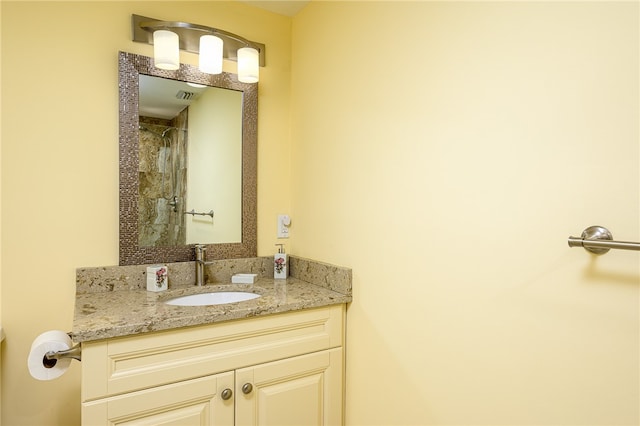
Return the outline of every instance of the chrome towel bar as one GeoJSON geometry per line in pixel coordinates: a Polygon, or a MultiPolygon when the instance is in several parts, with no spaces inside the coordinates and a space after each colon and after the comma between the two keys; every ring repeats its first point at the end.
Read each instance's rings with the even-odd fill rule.
{"type": "Polygon", "coordinates": [[[189,214],[194,216],[197,215],[214,217],[214,212],[215,211],[211,210],[208,212],[197,212],[193,209],[190,211],[186,211],[182,213],[187,214],[189,214]]]}
{"type": "Polygon", "coordinates": [[[598,255],[607,253],[611,249],[619,249],[640,251],[640,243],[621,241],[614,241],[611,232],[606,228],[599,226],[590,226],[584,230],[580,238],[571,236],[568,239],[568,243],[569,247],[581,247],[590,252],[598,255]]]}

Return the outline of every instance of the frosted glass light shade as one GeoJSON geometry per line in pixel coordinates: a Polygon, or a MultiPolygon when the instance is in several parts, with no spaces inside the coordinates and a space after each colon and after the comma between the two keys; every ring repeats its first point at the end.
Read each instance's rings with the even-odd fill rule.
{"type": "Polygon", "coordinates": [[[238,49],[237,53],[238,71],[238,81],[245,83],[255,83],[259,81],[259,53],[256,49],[248,47],[238,49]]]}
{"type": "Polygon", "coordinates": [[[199,50],[199,67],[200,71],[210,74],[219,74],[222,72],[223,56],[223,42],[221,38],[211,35],[205,35],[200,37],[199,50]]]}
{"type": "Polygon", "coordinates": [[[177,34],[166,30],[158,30],[153,32],[154,48],[154,63],[156,68],[167,70],[175,70],[179,69],[179,38],[177,34]]]}

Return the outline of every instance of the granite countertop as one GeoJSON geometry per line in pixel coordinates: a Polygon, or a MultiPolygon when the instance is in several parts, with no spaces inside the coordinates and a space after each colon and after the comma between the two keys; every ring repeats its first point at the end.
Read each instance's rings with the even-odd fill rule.
{"type": "Polygon", "coordinates": [[[328,286],[293,277],[283,280],[261,277],[253,284],[229,284],[215,283],[202,286],[178,286],[162,292],[150,292],[145,289],[137,288],[80,292],[76,294],[75,312],[72,331],[72,339],[77,343],[199,325],[212,324],[221,322],[351,302],[350,285],[350,270],[348,270],[349,292],[337,291],[328,286]],[[176,306],[164,304],[167,300],[181,296],[214,291],[242,291],[260,294],[260,298],[244,301],[219,305],[201,306],[176,306]]]}

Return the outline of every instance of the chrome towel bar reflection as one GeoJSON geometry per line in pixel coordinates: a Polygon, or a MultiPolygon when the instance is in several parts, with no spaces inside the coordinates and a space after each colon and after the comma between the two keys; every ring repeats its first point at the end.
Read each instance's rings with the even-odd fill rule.
{"type": "Polygon", "coordinates": [[[186,211],[182,213],[187,214],[189,214],[194,216],[196,215],[209,216],[213,218],[214,216],[214,211],[212,210],[206,213],[202,212],[195,212],[194,208],[190,211],[186,211]]]}
{"type": "Polygon", "coordinates": [[[568,239],[568,243],[569,247],[581,247],[590,252],[598,255],[607,253],[611,249],[619,249],[640,251],[640,243],[621,241],[614,241],[611,232],[606,228],[599,226],[590,226],[584,230],[580,238],[571,236],[568,239]]]}

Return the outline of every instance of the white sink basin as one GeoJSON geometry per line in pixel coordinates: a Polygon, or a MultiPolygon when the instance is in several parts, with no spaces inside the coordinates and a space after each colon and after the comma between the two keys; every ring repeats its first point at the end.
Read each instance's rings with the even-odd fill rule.
{"type": "Polygon", "coordinates": [[[215,305],[239,302],[254,299],[261,296],[258,294],[246,292],[211,292],[209,293],[204,293],[178,297],[164,302],[169,305],[182,306],[200,306],[215,305]]]}

